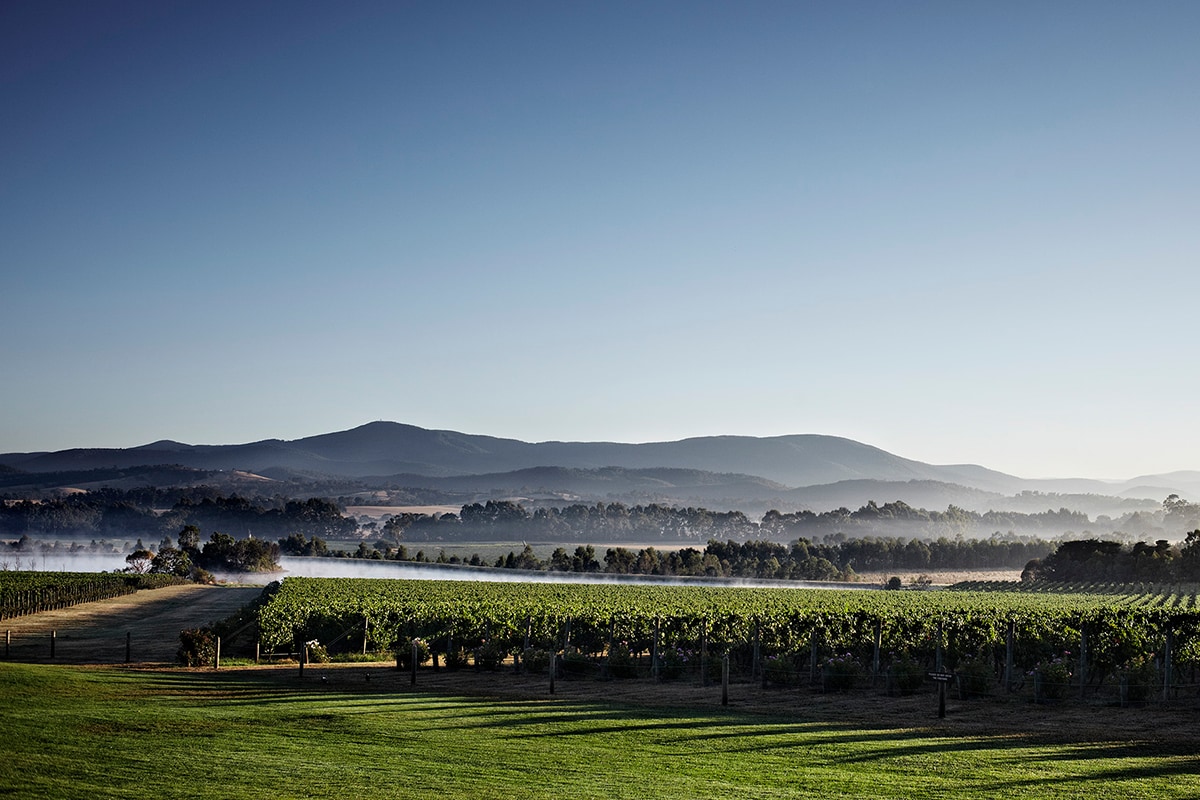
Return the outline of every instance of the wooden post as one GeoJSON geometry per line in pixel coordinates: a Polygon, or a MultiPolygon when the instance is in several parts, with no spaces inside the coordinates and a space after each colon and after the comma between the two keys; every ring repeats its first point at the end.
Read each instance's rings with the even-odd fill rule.
{"type": "Polygon", "coordinates": [[[651,668],[652,676],[656,681],[659,677],[659,650],[660,628],[660,618],[656,616],[654,624],[652,644],[651,663],[651,668]]]}
{"type": "Polygon", "coordinates": [[[11,636],[11,629],[6,630],[5,646],[5,658],[6,660],[10,657],[11,636]]]}
{"type": "Polygon", "coordinates": [[[1015,636],[1015,620],[1010,618],[1007,623],[1006,644],[1005,669],[1005,688],[1007,692],[1012,692],[1015,678],[1014,671],[1014,662],[1015,654],[1014,650],[1015,636]]]}
{"type": "Polygon", "coordinates": [[[362,643],[362,653],[365,657],[368,649],[369,625],[369,617],[364,616],[363,640],[362,643]]]}
{"type": "Polygon", "coordinates": [[[1172,662],[1173,650],[1173,630],[1168,628],[1165,641],[1163,665],[1164,680],[1163,691],[1163,701],[1166,702],[1170,699],[1169,695],[1173,682],[1173,666],[1172,662]]]}
{"type": "Polygon", "coordinates": [[[876,620],[874,632],[874,647],[872,673],[873,683],[877,681],[880,673],[881,663],[882,625],[882,620],[876,620]]]}
{"type": "Polygon", "coordinates": [[[707,618],[701,619],[700,646],[700,680],[702,685],[707,685],[707,618]]]}
{"type": "Polygon", "coordinates": [[[301,647],[299,654],[299,677],[303,678],[304,670],[308,657],[308,646],[305,642],[301,647]]]}
{"type": "Polygon", "coordinates": [[[937,634],[935,662],[935,671],[939,672],[943,672],[943,622],[939,619],[937,626],[937,634]]]}
{"type": "Polygon", "coordinates": [[[761,657],[761,638],[760,621],[756,616],[754,626],[754,642],[752,660],[751,680],[757,679],[760,675],[762,670],[761,657]]]}
{"type": "Polygon", "coordinates": [[[555,694],[555,680],[557,668],[557,653],[551,650],[549,664],[549,692],[551,695],[555,694]]]}
{"type": "Polygon", "coordinates": [[[214,661],[214,670],[219,669],[220,665],[221,651],[221,639],[219,636],[215,638],[214,661]]]}
{"type": "Polygon", "coordinates": [[[413,686],[417,685],[418,644],[415,638],[411,641],[411,670],[410,685],[413,686]]]}
{"type": "Polygon", "coordinates": [[[610,624],[607,643],[606,656],[604,664],[602,677],[606,679],[611,678],[611,659],[615,636],[615,619],[610,617],[610,624]]]}
{"type": "Polygon", "coordinates": [[[125,658],[124,663],[129,664],[131,661],[131,631],[127,631],[126,642],[125,654],[125,658]]]}
{"type": "Polygon", "coordinates": [[[50,658],[56,658],[56,631],[52,629],[50,639],[50,658]]]}
{"type": "Polygon", "coordinates": [[[817,630],[815,626],[810,633],[810,684],[816,683],[818,675],[817,672],[817,630]]]}
{"type": "Polygon", "coordinates": [[[728,706],[729,673],[729,656],[727,652],[722,659],[722,706],[728,706]]]}
{"type": "Polygon", "coordinates": [[[256,665],[260,663],[261,653],[261,640],[256,638],[255,647],[255,663],[256,665]]]}
{"type": "Polygon", "coordinates": [[[1081,700],[1085,698],[1086,687],[1087,683],[1087,657],[1088,639],[1086,627],[1081,626],[1080,635],[1080,648],[1078,665],[1080,696],[1081,700]]]}
{"type": "Polygon", "coordinates": [[[531,627],[532,623],[530,615],[527,615],[526,619],[524,639],[524,646],[523,650],[528,651],[530,647],[531,631],[531,627]]]}
{"type": "Polygon", "coordinates": [[[568,649],[570,640],[571,617],[567,616],[564,622],[563,635],[563,647],[564,653],[568,649]]]}

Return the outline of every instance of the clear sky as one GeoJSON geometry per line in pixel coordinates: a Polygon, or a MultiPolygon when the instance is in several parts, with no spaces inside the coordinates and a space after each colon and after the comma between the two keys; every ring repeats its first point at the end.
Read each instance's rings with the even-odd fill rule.
{"type": "Polygon", "coordinates": [[[126,2],[7,0],[0,13],[0,452],[141,444],[166,437],[196,444],[299,438],[381,419],[528,440],[663,441],[699,435],[821,433],[847,436],[923,462],[980,464],[1024,476],[1125,477],[1200,467],[1200,318],[1200,3],[1196,2],[512,2],[126,2]]]}

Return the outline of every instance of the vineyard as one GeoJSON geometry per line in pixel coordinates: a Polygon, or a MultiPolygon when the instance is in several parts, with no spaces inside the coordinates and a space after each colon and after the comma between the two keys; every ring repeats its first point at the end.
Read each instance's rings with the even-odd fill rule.
{"type": "Polygon", "coordinates": [[[725,655],[735,676],[775,683],[829,682],[831,672],[880,680],[901,691],[938,666],[976,677],[980,692],[1001,679],[1009,685],[1037,679],[1052,693],[1062,687],[1161,686],[1164,679],[1178,683],[1185,670],[1200,664],[1200,614],[1193,589],[1183,587],[1147,588],[1094,585],[1083,594],[1061,586],[1026,587],[964,584],[951,591],[903,592],[610,585],[520,584],[462,582],[291,578],[284,581],[256,612],[260,641],[267,649],[299,647],[314,640],[323,646],[395,651],[402,662],[413,638],[420,643],[419,659],[450,666],[469,664],[491,669],[509,659],[542,670],[550,654],[565,668],[610,677],[673,677],[689,671],[715,678],[725,655]]]}
{"type": "Polygon", "coordinates": [[[142,589],[150,589],[186,582],[182,579],[168,575],[145,574],[0,571],[0,619],[4,619],[51,610],[64,608],[81,603],[107,599],[133,593],[142,589]]]}

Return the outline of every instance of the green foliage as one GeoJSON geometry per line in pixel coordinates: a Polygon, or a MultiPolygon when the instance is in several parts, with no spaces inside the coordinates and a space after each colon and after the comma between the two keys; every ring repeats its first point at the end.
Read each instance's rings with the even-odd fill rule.
{"type": "Polygon", "coordinates": [[[823,660],[821,667],[822,687],[824,691],[843,692],[850,691],[863,674],[863,667],[851,653],[838,654],[823,660]]]}
{"type": "Polygon", "coordinates": [[[180,632],[181,645],[177,653],[176,659],[179,664],[189,667],[212,666],[215,660],[216,646],[216,637],[212,629],[207,627],[191,629],[186,629],[180,632]]]}
{"type": "Polygon", "coordinates": [[[925,681],[926,675],[926,668],[910,655],[905,654],[894,658],[888,668],[887,675],[889,691],[901,695],[913,694],[921,688],[925,681]]]}
{"type": "Polygon", "coordinates": [[[781,655],[771,655],[766,657],[763,662],[764,677],[769,686],[788,687],[796,685],[799,681],[800,673],[796,665],[796,657],[790,653],[781,655]]]}

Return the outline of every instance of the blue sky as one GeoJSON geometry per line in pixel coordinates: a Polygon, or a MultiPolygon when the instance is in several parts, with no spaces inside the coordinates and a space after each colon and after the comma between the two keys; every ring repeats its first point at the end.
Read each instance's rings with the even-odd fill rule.
{"type": "Polygon", "coordinates": [[[1025,476],[1117,477],[1200,467],[1196,307],[1200,278],[1200,4],[1192,2],[385,3],[17,2],[0,5],[0,452],[140,444],[165,437],[200,444],[301,437],[382,419],[529,440],[655,441],[701,435],[819,433],[848,436],[924,462],[981,464],[1025,476]]]}

